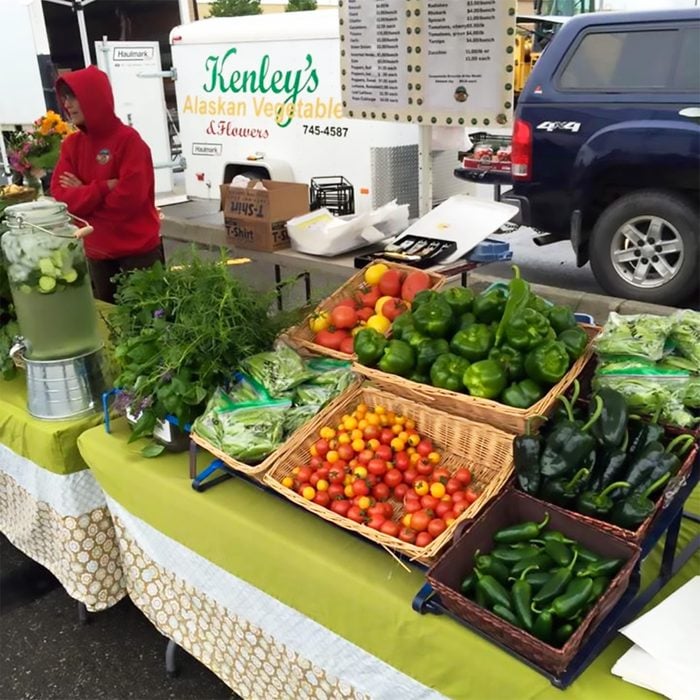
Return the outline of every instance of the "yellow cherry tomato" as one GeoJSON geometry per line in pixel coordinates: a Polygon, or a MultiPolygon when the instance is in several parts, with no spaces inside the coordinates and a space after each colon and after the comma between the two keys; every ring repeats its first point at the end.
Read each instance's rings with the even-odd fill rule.
{"type": "Polygon", "coordinates": [[[368,425],[367,419],[363,418],[358,421],[358,427],[360,430],[364,430],[368,425]]]}
{"type": "Polygon", "coordinates": [[[409,456],[415,454],[416,452],[416,448],[414,447],[408,447],[406,450],[406,451],[409,456]]]}
{"type": "Polygon", "coordinates": [[[401,521],[405,528],[406,527],[410,527],[411,520],[412,514],[410,513],[406,513],[403,517],[401,521]]]}
{"type": "Polygon", "coordinates": [[[343,481],[343,485],[347,487],[349,485],[351,485],[354,479],[353,475],[347,474],[344,479],[343,481]]]}
{"type": "Polygon", "coordinates": [[[398,436],[402,431],[402,427],[400,425],[394,424],[391,428],[393,434],[398,436]]]}
{"type": "Polygon", "coordinates": [[[416,452],[415,452],[410,455],[410,463],[411,465],[415,465],[421,458],[420,454],[416,452]]]}
{"type": "Polygon", "coordinates": [[[411,447],[415,447],[419,444],[421,440],[420,435],[419,435],[415,433],[414,434],[410,434],[408,439],[408,443],[411,447]]]}
{"type": "Polygon", "coordinates": [[[424,480],[417,480],[414,484],[414,489],[416,493],[420,496],[427,495],[430,489],[428,483],[424,480]]]}
{"type": "Polygon", "coordinates": [[[363,439],[364,433],[363,435],[363,431],[358,428],[357,428],[353,430],[352,429],[351,436],[352,440],[355,441],[353,440],[363,439]]]}
{"type": "Polygon", "coordinates": [[[384,304],[389,300],[393,299],[393,297],[387,295],[379,298],[375,305],[374,310],[375,310],[375,314],[383,316],[382,311],[384,304]]]}
{"type": "Polygon", "coordinates": [[[378,426],[380,422],[380,417],[376,414],[372,412],[373,413],[367,413],[366,416],[367,425],[378,426]]]}
{"type": "Polygon", "coordinates": [[[317,483],[316,482],[316,487],[317,491],[321,492],[323,491],[327,491],[329,487],[329,483],[327,480],[323,479],[319,479],[317,483]]]}
{"type": "Polygon", "coordinates": [[[309,327],[313,333],[317,333],[328,328],[330,325],[330,313],[327,311],[322,311],[314,315],[313,314],[309,320],[309,327]]]}
{"type": "Polygon", "coordinates": [[[318,456],[317,448],[316,448],[315,444],[310,446],[310,453],[312,457],[314,457],[318,456]]]}
{"type": "Polygon", "coordinates": [[[387,265],[383,263],[376,263],[369,266],[364,273],[364,282],[369,285],[374,285],[378,284],[385,272],[389,269],[387,265]]]}
{"type": "Polygon", "coordinates": [[[410,419],[407,419],[404,426],[407,431],[409,431],[414,430],[416,426],[414,421],[410,419]]]}
{"type": "Polygon", "coordinates": [[[338,441],[339,445],[350,444],[352,440],[351,435],[345,432],[338,436],[338,441]]]}
{"type": "Polygon", "coordinates": [[[405,424],[406,420],[407,419],[403,416],[397,416],[394,422],[402,426],[405,424]]]}
{"type": "Polygon", "coordinates": [[[367,510],[371,505],[371,500],[368,496],[364,496],[360,498],[359,497],[357,504],[359,508],[363,510],[367,510]]]}
{"type": "Polygon", "coordinates": [[[288,488],[292,488],[294,483],[294,479],[290,476],[289,476],[282,478],[282,485],[288,488]]]}
{"type": "Polygon", "coordinates": [[[363,414],[367,412],[368,408],[366,404],[362,403],[360,403],[356,408],[356,412],[363,413],[363,414]]]}
{"type": "Polygon", "coordinates": [[[332,464],[338,461],[339,457],[339,455],[337,451],[336,450],[332,450],[327,453],[326,458],[327,461],[332,464]]]}
{"type": "Polygon", "coordinates": [[[440,461],[441,457],[440,453],[436,452],[430,452],[428,455],[428,461],[433,464],[438,464],[440,461]]]}
{"type": "Polygon", "coordinates": [[[397,437],[392,439],[390,443],[391,448],[396,452],[400,452],[404,450],[405,446],[404,441],[397,437]]]}
{"type": "Polygon", "coordinates": [[[445,485],[439,482],[435,482],[430,485],[430,495],[436,498],[441,499],[446,493],[445,485]]]}
{"type": "Polygon", "coordinates": [[[363,466],[357,466],[353,471],[353,475],[358,478],[362,479],[366,478],[368,473],[366,468],[363,466]]]}
{"type": "Polygon", "coordinates": [[[409,434],[404,430],[402,430],[398,435],[398,436],[402,441],[407,442],[408,440],[409,434]]]}
{"type": "Polygon", "coordinates": [[[320,429],[319,434],[321,438],[326,439],[331,439],[335,437],[336,433],[334,429],[329,426],[325,426],[320,429]]]}
{"type": "Polygon", "coordinates": [[[299,473],[300,469],[300,467],[294,467],[292,470],[292,474],[296,475],[299,473]]]}
{"type": "Polygon", "coordinates": [[[353,488],[351,484],[346,484],[344,488],[344,495],[348,498],[353,498],[354,494],[354,492],[353,488]]]}
{"type": "Polygon", "coordinates": [[[374,408],[374,412],[378,415],[382,415],[386,413],[386,408],[380,405],[379,405],[374,408]]]}
{"type": "Polygon", "coordinates": [[[368,319],[366,326],[373,329],[382,334],[387,333],[391,326],[391,321],[383,316],[379,314],[375,314],[368,319]]]}
{"type": "Polygon", "coordinates": [[[365,449],[365,442],[363,439],[359,438],[352,441],[351,446],[353,450],[357,453],[358,453],[365,449]]]}
{"type": "Polygon", "coordinates": [[[313,500],[316,494],[316,490],[312,487],[308,486],[303,489],[303,490],[301,495],[307,500],[313,500]]]}
{"type": "Polygon", "coordinates": [[[354,431],[357,427],[358,422],[356,418],[352,416],[348,416],[343,419],[343,424],[345,429],[349,431],[354,431]]]}
{"type": "Polygon", "coordinates": [[[376,451],[380,444],[381,444],[379,440],[375,438],[373,438],[368,441],[366,446],[373,451],[376,451]]]}

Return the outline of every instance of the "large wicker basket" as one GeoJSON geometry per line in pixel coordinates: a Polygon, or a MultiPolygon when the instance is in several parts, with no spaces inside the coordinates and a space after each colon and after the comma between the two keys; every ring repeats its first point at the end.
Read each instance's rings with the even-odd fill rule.
{"type": "MultiPolygon", "coordinates": [[[[296,436],[305,433],[306,426],[301,426],[292,434],[287,442],[281,446],[262,461],[255,465],[249,465],[234,458],[216,447],[193,430],[190,434],[191,441],[198,445],[230,467],[235,470],[251,476],[261,476],[275,464],[288,443],[296,438],[296,436]]],[[[361,383],[357,381],[336,397],[325,407],[324,412],[332,410],[337,406],[344,405],[346,396],[356,392],[361,383]]]]}
{"type": "MultiPolygon", "coordinates": [[[[526,409],[513,408],[493,400],[479,398],[419,383],[369,367],[355,361],[353,368],[356,373],[370,379],[372,383],[394,394],[451,414],[494,426],[508,432],[519,434],[525,433],[528,418],[539,415],[549,415],[556,402],[556,397],[567,389],[579,375],[593,354],[592,344],[590,341],[584,353],[571,367],[565,376],[539,401],[526,409]]],[[[591,340],[601,331],[598,326],[581,324],[591,340]]]]}
{"type": "MultiPolygon", "coordinates": [[[[364,283],[364,272],[369,265],[357,272],[327,298],[308,316],[298,325],[288,329],[287,334],[290,340],[295,346],[304,348],[311,352],[343,360],[349,360],[349,355],[316,344],[313,339],[315,335],[310,329],[309,322],[313,316],[323,311],[331,311],[337,303],[343,299],[351,298],[360,290],[364,283]]],[[[435,272],[425,271],[431,282],[431,289],[437,290],[443,287],[447,281],[446,277],[435,272]]],[[[382,260],[380,262],[386,265],[391,269],[396,269],[406,273],[415,272],[418,268],[382,260]]]]}
{"type": "MultiPolygon", "coordinates": [[[[512,453],[513,436],[497,429],[452,416],[414,403],[401,397],[389,394],[367,385],[343,394],[342,400],[325,409],[311,422],[299,430],[276,457],[276,465],[264,476],[265,483],[298,505],[339,526],[357,533],[389,549],[400,552],[413,560],[429,563],[451,539],[458,525],[476,516],[505,485],[513,472],[512,453]],[[397,414],[412,418],[420,434],[432,440],[443,456],[441,464],[452,473],[461,467],[468,466],[473,474],[473,486],[481,495],[442,534],[425,547],[418,547],[355,522],[305,499],[281,483],[284,477],[291,474],[294,467],[307,463],[310,458],[309,448],[323,425],[336,425],[344,414],[349,413],[361,402],[371,406],[381,405],[397,414]]],[[[403,503],[392,501],[399,519],[405,512],[403,503]]]]}
{"type": "Polygon", "coordinates": [[[624,594],[640,555],[639,547],[581,522],[564,511],[522,493],[508,489],[497,499],[483,516],[473,523],[428,572],[427,577],[432,586],[440,595],[443,604],[458,617],[552,673],[559,673],[565,670],[585,639],[605,617],[624,594]],[[527,521],[541,522],[546,512],[550,515],[549,527],[577,541],[590,550],[607,558],[622,558],[626,562],[612,581],[609,587],[562,648],[551,646],[509,623],[459,593],[461,581],[472,571],[475,552],[488,553],[493,547],[493,535],[499,530],[510,525],[527,521]]]}

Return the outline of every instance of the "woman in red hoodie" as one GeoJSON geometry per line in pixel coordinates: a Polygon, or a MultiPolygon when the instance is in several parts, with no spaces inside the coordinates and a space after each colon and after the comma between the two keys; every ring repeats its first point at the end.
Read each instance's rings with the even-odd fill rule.
{"type": "Polygon", "coordinates": [[[62,105],[78,131],[63,140],[59,160],[52,176],[51,193],[54,198],[65,203],[71,213],[88,220],[95,231],[85,238],[85,247],[96,297],[113,304],[116,287],[112,279],[119,272],[148,267],[164,259],[159,233],[159,218],[154,201],[154,175],[150,149],[134,129],[123,124],[114,113],[114,99],[107,75],[95,67],[90,67],[66,74],[57,80],[56,87],[62,105]]]}

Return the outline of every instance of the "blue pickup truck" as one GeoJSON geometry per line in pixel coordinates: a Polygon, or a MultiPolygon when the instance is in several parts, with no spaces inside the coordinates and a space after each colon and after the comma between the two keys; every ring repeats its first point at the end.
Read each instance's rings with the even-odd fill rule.
{"type": "Polygon", "coordinates": [[[623,13],[598,13],[574,17],[560,28],[536,64],[518,101],[512,137],[512,188],[502,199],[520,206],[520,223],[546,233],[535,240],[542,244],[570,237],[580,267],[589,261],[597,281],[609,294],[657,303],[682,304],[697,293],[700,272],[700,9],[623,13]]]}

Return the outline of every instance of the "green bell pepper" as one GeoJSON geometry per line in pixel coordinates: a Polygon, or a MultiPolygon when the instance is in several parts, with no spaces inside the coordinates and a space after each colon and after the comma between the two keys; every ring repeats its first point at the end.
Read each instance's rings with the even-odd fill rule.
{"type": "Polygon", "coordinates": [[[493,360],[482,360],[470,365],[464,374],[463,381],[464,385],[472,396],[488,399],[496,399],[506,386],[506,373],[502,366],[497,362],[493,360]]]}
{"type": "Polygon", "coordinates": [[[425,335],[414,329],[415,330],[407,330],[402,336],[401,340],[410,345],[416,353],[418,349],[425,341],[431,339],[425,335]]]}
{"type": "Polygon", "coordinates": [[[545,316],[547,316],[552,305],[538,295],[531,293],[528,300],[527,307],[532,309],[540,313],[545,316]]]}
{"type": "Polygon", "coordinates": [[[379,369],[388,373],[406,377],[412,373],[415,363],[415,352],[411,346],[403,341],[395,340],[390,340],[384,349],[383,354],[378,363],[379,369]]]}
{"type": "Polygon", "coordinates": [[[523,378],[525,374],[524,365],[524,358],[521,352],[504,343],[499,347],[492,348],[489,352],[488,359],[492,359],[497,361],[503,366],[507,373],[509,380],[516,381],[523,378]]]}
{"type": "Polygon", "coordinates": [[[447,302],[439,297],[432,301],[422,304],[413,312],[414,324],[417,331],[426,336],[433,338],[442,338],[446,337],[451,329],[453,317],[451,308],[447,302]]]}
{"type": "Polygon", "coordinates": [[[433,386],[444,389],[457,392],[463,391],[463,377],[469,366],[469,362],[465,359],[451,353],[447,353],[438,357],[434,362],[430,370],[430,379],[433,386]]]}
{"type": "Polygon", "coordinates": [[[357,356],[360,363],[367,366],[373,366],[379,361],[383,354],[387,344],[387,340],[382,334],[375,330],[370,328],[365,328],[357,333],[354,339],[354,351],[357,356]]]}
{"type": "Polygon", "coordinates": [[[469,328],[472,325],[476,323],[476,319],[475,315],[471,312],[467,312],[459,317],[456,324],[455,332],[469,328]]]}
{"type": "Polygon", "coordinates": [[[582,356],[589,342],[588,335],[579,325],[575,327],[567,329],[557,335],[557,340],[563,343],[572,362],[582,356]]]}
{"type": "Polygon", "coordinates": [[[475,298],[475,294],[473,290],[465,287],[452,287],[440,293],[440,295],[450,306],[456,319],[471,310],[475,298]]]}
{"type": "Polygon", "coordinates": [[[450,343],[450,351],[465,358],[471,362],[486,359],[494,342],[494,335],[493,331],[489,326],[480,323],[476,323],[463,330],[457,332],[453,337],[450,343]]]}
{"type": "Polygon", "coordinates": [[[569,357],[563,344],[553,340],[545,342],[531,350],[527,355],[525,361],[525,370],[529,378],[544,384],[555,384],[561,380],[569,369],[569,357]]]}
{"type": "Polygon", "coordinates": [[[411,312],[405,312],[399,316],[393,321],[391,329],[392,338],[398,340],[404,340],[403,336],[408,333],[415,330],[414,320],[411,312]]]}
{"type": "Polygon", "coordinates": [[[479,294],[475,299],[473,305],[473,311],[479,322],[484,323],[498,322],[502,318],[507,301],[508,293],[503,287],[495,287],[479,294]]]}
{"type": "Polygon", "coordinates": [[[526,308],[530,295],[529,284],[521,278],[520,269],[517,265],[512,265],[513,277],[509,284],[508,299],[505,306],[504,311],[497,328],[495,336],[495,346],[500,346],[504,336],[505,330],[512,318],[526,308]]]}
{"type": "Polygon", "coordinates": [[[430,384],[430,375],[414,370],[408,378],[411,381],[421,384],[430,384]]]}
{"type": "Polygon", "coordinates": [[[546,340],[550,340],[554,339],[553,332],[547,320],[543,315],[532,309],[526,308],[513,316],[505,328],[505,336],[508,344],[516,349],[525,351],[529,350],[546,340]]]}
{"type": "Polygon", "coordinates": [[[569,307],[557,305],[549,308],[548,313],[548,320],[557,335],[568,329],[576,327],[577,323],[573,312],[569,307]]]}
{"type": "Polygon", "coordinates": [[[435,361],[439,356],[449,352],[449,343],[444,339],[429,339],[424,340],[417,346],[416,353],[416,371],[422,373],[427,374],[435,361]]]}
{"type": "Polygon", "coordinates": [[[412,312],[414,312],[418,309],[425,304],[433,301],[440,298],[440,294],[433,290],[422,290],[416,294],[411,305],[412,312]]]}
{"type": "Polygon", "coordinates": [[[531,379],[525,379],[517,383],[514,383],[505,389],[501,397],[501,402],[512,407],[522,409],[528,408],[538,401],[543,397],[544,393],[540,386],[531,379]]]}

